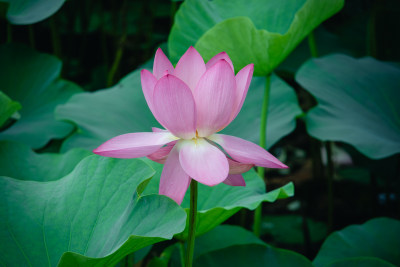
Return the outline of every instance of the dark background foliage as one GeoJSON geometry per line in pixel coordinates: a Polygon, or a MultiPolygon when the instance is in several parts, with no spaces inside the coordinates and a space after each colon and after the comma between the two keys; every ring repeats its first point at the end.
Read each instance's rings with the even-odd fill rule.
{"type": "MultiPolygon", "coordinates": [[[[371,218],[382,216],[400,218],[399,182],[400,170],[400,159],[398,155],[379,160],[372,160],[362,155],[349,145],[337,143],[337,145],[353,157],[353,166],[335,165],[335,171],[338,177],[331,185],[327,184],[327,179],[329,168],[323,167],[322,161],[317,155],[320,148],[320,143],[308,136],[302,121],[298,120],[296,130],[273,146],[272,150],[276,155],[285,152],[284,159],[291,168],[289,173],[275,171],[268,173],[267,188],[272,189],[287,183],[287,176],[296,183],[296,197],[263,206],[263,214],[268,215],[263,226],[263,239],[270,243],[299,251],[312,260],[328,232],[339,229],[351,224],[362,223],[371,218]],[[328,218],[329,191],[334,192],[333,211],[333,218],[328,218]],[[285,227],[273,230],[269,229],[271,222],[285,227]],[[293,231],[291,240],[287,240],[284,235],[286,230],[293,231]]],[[[54,54],[63,61],[62,77],[75,82],[88,91],[94,91],[114,85],[123,77],[151,59],[156,49],[160,46],[167,50],[165,45],[173,22],[173,18],[181,2],[161,0],[124,0],[120,1],[68,0],[56,14],[41,22],[26,26],[10,25],[4,17],[6,4],[0,2],[0,43],[13,42],[25,43],[39,51],[54,54]]],[[[400,2],[396,0],[347,0],[343,9],[337,14],[322,24],[315,32],[318,49],[321,55],[333,52],[343,52],[356,57],[371,56],[384,61],[400,61],[400,21],[398,15],[400,8],[400,2]]],[[[299,46],[275,72],[296,89],[301,107],[305,112],[317,103],[294,79],[291,66],[296,68],[310,56],[306,39],[299,46]]],[[[252,216],[247,216],[250,212],[244,211],[231,218],[229,222],[241,224],[250,229],[252,216]]]]}
{"type": "MultiPolygon", "coordinates": [[[[46,20],[27,26],[10,25],[4,18],[6,3],[0,3],[2,18],[0,22],[0,29],[3,33],[0,37],[0,42],[5,43],[9,37],[14,42],[20,42],[33,46],[36,50],[53,54],[63,60],[63,77],[73,81],[90,91],[97,90],[116,83],[119,79],[146,62],[153,56],[155,50],[166,41],[173,23],[173,17],[181,2],[177,1],[147,0],[96,1],[92,0],[79,1],[75,0],[67,0],[59,11],[46,20]],[[118,65],[112,79],[109,76],[114,64],[118,65]]],[[[369,55],[381,60],[396,61],[400,60],[400,37],[398,33],[399,23],[397,12],[400,7],[399,1],[393,0],[382,1],[366,0],[348,0],[341,11],[322,25],[323,29],[338,37],[339,48],[357,57],[369,55]]],[[[319,50],[329,52],[339,49],[326,42],[321,42],[319,50]]]]}

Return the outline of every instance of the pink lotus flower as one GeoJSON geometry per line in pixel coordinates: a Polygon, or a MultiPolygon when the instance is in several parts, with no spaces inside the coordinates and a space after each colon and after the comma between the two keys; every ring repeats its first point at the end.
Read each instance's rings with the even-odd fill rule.
{"type": "Polygon", "coordinates": [[[148,105],[153,114],[158,121],[166,130],[153,128],[153,132],[130,133],[118,136],[109,140],[97,148],[93,152],[102,156],[118,158],[134,158],[146,156],[152,160],[165,164],[161,176],[159,193],[168,196],[180,204],[192,179],[209,186],[213,186],[222,182],[234,186],[245,186],[245,182],[241,174],[247,171],[255,165],[270,168],[288,168],[284,164],[258,145],[236,137],[217,133],[223,129],[237,116],[244,102],[251,80],[253,72],[253,64],[246,66],[235,76],[233,64],[225,52],[218,54],[205,64],[201,55],[191,46],[182,57],[174,68],[161,49],[157,50],[154,61],[153,74],[147,70],[142,70],[141,75],[142,89],[148,105]]]}

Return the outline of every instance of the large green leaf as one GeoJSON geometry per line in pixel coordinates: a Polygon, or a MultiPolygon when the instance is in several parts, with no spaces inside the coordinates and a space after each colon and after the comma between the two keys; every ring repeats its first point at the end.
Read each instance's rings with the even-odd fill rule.
{"type": "Polygon", "coordinates": [[[61,178],[71,172],[80,161],[85,157],[92,154],[92,153],[86,150],[77,148],[69,151],[64,154],[47,153],[45,154],[38,154],[34,152],[26,145],[19,143],[7,141],[0,141],[0,175],[22,180],[47,181],[52,181],[61,178]]]}
{"type": "Polygon", "coordinates": [[[69,121],[76,124],[78,131],[69,137],[64,143],[62,149],[64,151],[74,147],[80,147],[92,150],[108,139],[124,133],[145,131],[146,132],[151,131],[151,127],[157,127],[159,125],[150,111],[144,98],[141,88],[140,75],[140,71],[135,71],[126,77],[118,84],[111,88],[91,93],[83,93],[74,95],[65,105],[59,106],[56,112],[56,116],[60,119],[69,121]]]}
{"type": "Polygon", "coordinates": [[[194,266],[270,266],[312,266],[311,262],[301,255],[293,252],[272,247],[267,245],[252,233],[244,229],[237,226],[221,225],[211,231],[196,239],[196,243],[194,257],[194,266]]]}
{"type": "Polygon", "coordinates": [[[194,45],[206,60],[222,51],[226,51],[231,58],[237,70],[250,63],[255,63],[255,75],[264,76],[269,73],[316,27],[323,21],[339,11],[343,5],[343,0],[322,1],[318,0],[299,0],[289,1],[272,0],[268,1],[256,0],[250,4],[246,1],[240,0],[227,1],[221,0],[209,1],[187,0],[181,6],[175,17],[175,22],[169,37],[169,51],[173,61],[177,61],[190,45],[194,45]]]}
{"type": "MultiPolygon", "coordinates": [[[[263,220],[261,233],[271,235],[276,243],[303,245],[305,243],[304,236],[304,220],[306,219],[299,215],[287,214],[285,215],[272,215],[264,216],[263,220]]],[[[307,226],[309,230],[310,242],[320,242],[326,237],[327,233],[327,225],[321,222],[315,221],[310,218],[306,218],[307,226]]]]}
{"type": "MultiPolygon", "coordinates": [[[[267,139],[267,147],[271,147],[284,136],[288,134],[294,130],[296,126],[296,117],[301,115],[302,112],[299,106],[296,94],[293,89],[276,75],[271,75],[271,84],[266,133],[267,139]]],[[[266,79],[263,77],[254,77],[248,92],[246,99],[242,108],[236,119],[225,129],[221,132],[231,135],[240,137],[255,143],[259,143],[259,133],[262,104],[262,96],[265,89],[265,83],[266,79]]]]}
{"type": "MultiPolygon", "coordinates": [[[[342,27],[347,29],[350,28],[352,29],[351,33],[336,32],[331,32],[322,24],[312,32],[313,34],[317,50],[318,57],[334,53],[341,53],[356,57],[365,56],[366,52],[364,48],[366,41],[366,34],[360,34],[355,37],[354,32],[365,25],[358,25],[357,29],[352,25],[348,25],[351,27],[342,27]]],[[[294,76],[297,71],[301,66],[305,62],[312,57],[308,37],[301,42],[275,70],[277,71],[281,71],[294,76]]]]}
{"type": "MultiPolygon", "coordinates": [[[[218,185],[211,187],[199,183],[198,192],[198,210],[196,228],[196,235],[200,235],[209,231],[226,220],[242,208],[254,209],[262,202],[273,202],[278,199],[290,197],[294,195],[294,187],[291,182],[282,187],[267,193],[265,191],[265,185],[253,169],[243,175],[246,182],[246,187],[235,187],[226,185],[222,183],[218,185]]],[[[143,192],[144,195],[158,193],[159,181],[163,165],[151,161],[146,159],[145,162],[148,162],[157,172],[153,178],[149,183],[143,192]]],[[[190,205],[190,194],[188,189],[181,205],[188,214],[190,205]]],[[[188,226],[185,231],[176,237],[182,239],[187,239],[188,226]]]]}
{"type": "Polygon", "coordinates": [[[377,258],[363,257],[357,257],[355,258],[350,258],[339,260],[334,261],[327,265],[327,266],[332,267],[349,267],[347,266],[356,267],[394,267],[396,266],[385,261],[381,260],[377,258]]]}
{"type": "Polygon", "coordinates": [[[312,263],[306,258],[300,254],[287,250],[275,248],[264,245],[238,245],[208,253],[197,258],[194,263],[194,266],[228,266],[245,267],[249,266],[260,267],[270,266],[277,267],[291,267],[295,266],[304,267],[313,267],[312,263]]]}
{"type": "MultiPolygon", "coordinates": [[[[194,261],[194,266],[308,266],[312,266],[310,261],[301,255],[296,253],[271,247],[266,244],[252,233],[238,226],[226,225],[220,225],[209,232],[197,238],[193,257],[194,261]]],[[[169,266],[182,266],[176,252],[172,258],[169,266]]]]}
{"type": "MultiPolygon", "coordinates": [[[[329,236],[322,246],[314,261],[315,266],[345,266],[344,263],[336,262],[340,260],[347,261],[369,261],[365,258],[372,258],[390,263],[396,266],[400,265],[400,238],[400,221],[387,218],[375,218],[361,225],[352,225],[340,231],[335,232],[329,236]]],[[[349,266],[355,266],[349,262],[349,266]]]]}
{"type": "Polygon", "coordinates": [[[53,138],[61,138],[66,136],[73,128],[71,124],[64,122],[55,120],[54,115],[54,110],[57,105],[66,102],[69,97],[75,93],[81,91],[79,87],[72,83],[59,78],[62,64],[58,59],[50,55],[39,53],[25,46],[14,44],[10,44],[0,46],[0,88],[4,92],[12,99],[21,103],[22,108],[19,112],[22,117],[10,127],[0,133],[0,140],[12,140],[22,142],[36,149],[44,146],[53,138]]]}
{"type": "Polygon", "coordinates": [[[148,165],[137,159],[118,160],[94,155],[83,159],[70,174],[58,180],[47,182],[24,181],[6,177],[0,177],[0,214],[2,219],[0,223],[0,260],[3,264],[13,266],[55,266],[60,262],[60,266],[113,266],[126,255],[151,244],[170,238],[185,228],[186,213],[168,197],[153,195],[138,197],[135,193],[139,185],[151,177],[155,173],[148,165]]]}
{"type": "MultiPolygon", "coordinates": [[[[252,233],[241,227],[232,225],[224,225],[220,225],[216,227],[210,231],[196,238],[193,259],[194,261],[201,256],[214,251],[238,245],[246,245],[253,244],[264,245],[266,244],[252,233]]],[[[163,254],[169,253],[169,258],[159,258],[158,262],[159,261],[164,261],[164,266],[178,266],[182,266],[181,260],[178,253],[176,249],[178,246],[175,245],[164,250],[163,254]],[[168,261],[170,261],[168,265],[168,261]]]]}
{"type": "Polygon", "coordinates": [[[317,98],[318,105],[307,113],[306,119],[307,130],[313,137],[323,140],[343,141],[352,145],[362,153],[371,158],[378,159],[400,152],[400,106],[397,102],[400,97],[400,69],[391,64],[381,62],[371,58],[356,59],[344,55],[336,54],[317,59],[313,59],[305,63],[296,74],[296,80],[307,90],[317,98]]]}
{"type": "Polygon", "coordinates": [[[7,13],[7,18],[10,23],[20,25],[32,24],[43,20],[49,17],[61,8],[65,0],[0,0],[3,2],[9,2],[9,7],[7,13]]]}
{"type": "Polygon", "coordinates": [[[21,107],[20,103],[17,102],[10,99],[7,95],[0,91],[0,127],[16,112],[20,109],[21,109],[21,107]]]}
{"type": "Polygon", "coordinates": [[[239,245],[245,245],[252,244],[265,245],[265,243],[254,235],[253,233],[248,231],[241,227],[232,225],[219,225],[212,230],[197,238],[196,239],[195,249],[194,254],[194,258],[197,258],[207,253],[229,247],[239,245]]]}

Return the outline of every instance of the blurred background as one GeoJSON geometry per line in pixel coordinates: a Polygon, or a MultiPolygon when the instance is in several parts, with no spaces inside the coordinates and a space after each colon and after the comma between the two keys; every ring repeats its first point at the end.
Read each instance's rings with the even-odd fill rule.
{"type": "MultiPolygon", "coordinates": [[[[298,118],[296,129],[269,150],[290,167],[290,171],[268,171],[266,180],[268,191],[291,181],[295,182],[295,197],[263,205],[262,239],[271,244],[297,251],[312,259],[329,233],[351,224],[362,223],[379,215],[400,219],[400,158],[398,154],[378,160],[369,159],[349,145],[337,141],[328,147],[308,135],[303,120],[298,118]],[[333,158],[327,158],[327,148],[333,150],[328,152],[333,158]]],[[[54,55],[63,61],[62,77],[79,85],[86,91],[94,91],[113,86],[124,76],[143,65],[150,64],[156,49],[161,46],[167,54],[167,41],[176,13],[182,2],[162,0],[122,0],[118,1],[68,0],[54,15],[42,21],[29,25],[12,25],[5,19],[8,3],[0,2],[0,43],[22,43],[39,51],[54,55]]],[[[342,10],[315,29],[314,35],[320,56],[339,52],[355,57],[371,56],[379,60],[393,62],[400,61],[400,22],[399,18],[400,0],[347,0],[342,10]]],[[[312,55],[306,38],[274,72],[294,88],[302,110],[307,111],[318,102],[294,80],[295,71],[312,55]]],[[[251,230],[252,220],[251,211],[242,211],[231,218],[228,222],[242,225],[251,230]]],[[[57,141],[52,141],[38,152],[59,152],[57,141]]]]}
{"type": "MultiPolygon", "coordinates": [[[[18,42],[27,44],[39,51],[54,54],[63,61],[63,78],[74,81],[86,90],[93,91],[113,85],[121,78],[149,60],[153,56],[156,49],[161,46],[167,53],[166,44],[174,19],[174,15],[183,1],[153,0],[123,0],[117,1],[67,0],[58,11],[49,18],[37,23],[26,26],[10,25],[5,18],[8,4],[0,1],[0,29],[3,34],[0,37],[0,42],[18,42]]],[[[357,57],[369,55],[381,60],[390,61],[398,61],[400,57],[400,38],[398,31],[400,24],[398,19],[399,1],[393,0],[378,1],[370,0],[348,0],[342,10],[337,14],[323,23],[315,32],[318,49],[321,56],[333,52],[341,52],[357,57]]],[[[311,56],[306,39],[277,70],[279,75],[290,81],[290,70],[293,70],[311,56]]]]}

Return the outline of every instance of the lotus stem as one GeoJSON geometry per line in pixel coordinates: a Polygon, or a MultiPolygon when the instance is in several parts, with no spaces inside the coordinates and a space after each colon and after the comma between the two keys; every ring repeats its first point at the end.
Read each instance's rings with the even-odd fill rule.
{"type": "Polygon", "coordinates": [[[12,27],[11,23],[7,22],[7,43],[11,43],[12,41],[12,27]]]}
{"type": "Polygon", "coordinates": [[[127,11],[126,13],[127,7],[127,0],[124,0],[122,6],[121,10],[122,14],[121,13],[122,21],[122,35],[118,44],[117,50],[115,56],[115,58],[107,77],[107,87],[113,86],[114,82],[114,78],[120,64],[124,50],[125,43],[127,38],[127,26],[128,28],[127,19],[127,11]]]}
{"type": "Polygon", "coordinates": [[[325,144],[327,160],[327,180],[328,186],[327,184],[328,190],[328,230],[329,234],[332,231],[333,227],[333,212],[334,208],[333,201],[333,186],[334,166],[332,156],[332,142],[328,140],[325,144]]]}
{"type": "MultiPolygon", "coordinates": [[[[328,226],[328,232],[331,232],[333,228],[333,214],[334,210],[333,197],[334,199],[333,192],[333,184],[334,170],[334,166],[332,156],[332,143],[331,141],[327,141],[326,143],[325,141],[325,146],[327,162],[326,173],[327,180],[328,202],[328,212],[327,216],[328,226]]],[[[308,42],[312,57],[316,58],[318,55],[317,48],[314,35],[312,31],[308,37],[308,42]]]]}
{"type": "Polygon", "coordinates": [[[178,9],[178,5],[176,1],[171,1],[170,15],[171,27],[173,26],[174,22],[174,18],[176,13],[178,9]]]}
{"type": "Polygon", "coordinates": [[[181,263],[181,267],[185,267],[185,250],[184,241],[180,241],[178,246],[179,250],[180,257],[181,263]]]}
{"type": "Polygon", "coordinates": [[[31,48],[35,49],[35,41],[34,30],[33,25],[28,25],[29,39],[29,41],[31,48]]]}
{"type": "MultiPolygon", "coordinates": [[[[311,137],[310,136],[311,150],[313,166],[313,178],[319,177],[319,178],[323,176],[323,172],[321,154],[321,147],[322,145],[320,141],[311,137]]],[[[312,31],[308,36],[308,41],[310,52],[313,58],[319,57],[318,56],[318,52],[314,34],[312,31]]],[[[312,101],[312,97],[309,93],[305,95],[307,96],[309,101],[312,101]]]]}
{"type": "MultiPolygon", "coordinates": [[[[265,88],[263,99],[260,128],[260,146],[266,149],[266,132],[268,112],[270,93],[270,75],[269,73],[266,77],[265,88]]],[[[262,207],[262,203],[260,203],[260,204],[256,209],[254,215],[253,233],[257,236],[260,237],[261,227],[262,207]]],[[[265,174],[265,168],[261,167],[258,167],[258,174],[264,182],[265,174]]]]}
{"type": "Polygon", "coordinates": [[[311,54],[312,57],[314,58],[318,57],[318,52],[316,43],[315,38],[315,36],[313,32],[311,32],[308,36],[308,41],[309,47],[311,54]]]}
{"type": "Polygon", "coordinates": [[[377,36],[376,28],[378,1],[374,1],[371,11],[368,21],[367,26],[367,55],[377,58],[377,51],[378,51],[377,47],[377,43],[376,34],[377,36]]]}
{"type": "Polygon", "coordinates": [[[262,203],[260,203],[258,207],[256,209],[254,215],[253,233],[258,237],[260,236],[261,229],[261,225],[262,209],[262,203]]]}
{"type": "Polygon", "coordinates": [[[197,183],[198,182],[193,179],[192,179],[190,187],[190,200],[189,221],[188,246],[187,247],[186,256],[185,267],[192,267],[194,250],[195,240],[196,223],[197,209],[197,203],[198,187],[197,183]]]}
{"type": "Polygon", "coordinates": [[[107,87],[108,87],[112,86],[114,82],[114,78],[120,64],[122,57],[125,43],[126,37],[126,35],[123,35],[120,40],[113,64],[108,74],[107,81],[107,87]]]}
{"type": "MultiPolygon", "coordinates": [[[[260,143],[259,141],[260,146],[266,149],[266,132],[268,112],[270,93],[270,75],[269,73],[266,77],[265,89],[263,99],[262,109],[261,113],[260,134],[260,143]]],[[[261,167],[258,167],[258,173],[261,178],[264,179],[265,172],[265,168],[261,167]]]]}
{"type": "Polygon", "coordinates": [[[130,254],[126,255],[123,262],[123,266],[126,267],[133,266],[135,261],[135,256],[133,252],[132,254],[130,254]]]}
{"type": "Polygon", "coordinates": [[[60,59],[62,58],[62,51],[60,37],[57,25],[56,24],[55,16],[52,16],[49,20],[50,25],[51,35],[53,50],[54,55],[60,59]]]}

